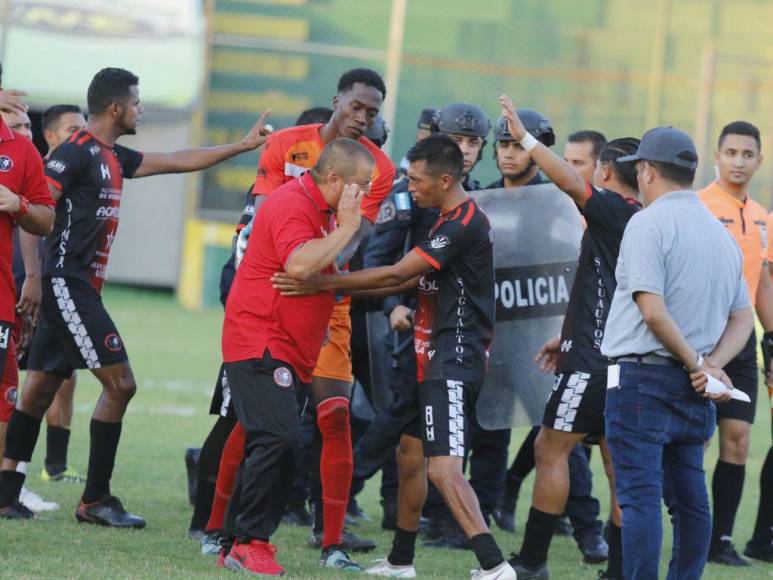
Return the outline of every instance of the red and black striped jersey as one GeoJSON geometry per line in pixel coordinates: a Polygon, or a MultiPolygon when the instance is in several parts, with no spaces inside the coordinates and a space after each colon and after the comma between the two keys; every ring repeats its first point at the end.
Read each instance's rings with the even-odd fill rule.
{"type": "Polygon", "coordinates": [[[432,266],[432,271],[420,278],[414,337],[419,381],[438,379],[482,383],[485,377],[494,330],[495,298],[492,231],[488,218],[470,197],[452,210],[440,215],[428,238],[412,250],[432,266]]]}
{"type": "Polygon", "coordinates": [[[54,230],[46,239],[44,251],[43,276],[77,277],[88,282],[99,292],[104,281],[110,252],[119,222],[119,212],[124,178],[131,178],[142,163],[143,153],[116,144],[111,147],[103,143],[86,130],[81,130],[53,151],[47,162],[45,172],[48,183],[63,193],[57,203],[54,230]]]}

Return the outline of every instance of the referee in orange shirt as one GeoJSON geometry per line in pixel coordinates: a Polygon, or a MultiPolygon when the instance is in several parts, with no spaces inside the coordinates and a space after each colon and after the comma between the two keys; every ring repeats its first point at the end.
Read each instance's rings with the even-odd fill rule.
{"type": "MultiPolygon", "coordinates": [[[[756,126],[744,121],[735,121],[725,126],[720,133],[715,160],[719,175],[717,180],[698,193],[702,202],[726,227],[738,244],[743,254],[743,269],[751,300],[764,331],[763,344],[773,345],[773,282],[768,274],[769,251],[767,229],[767,211],[759,204],[748,197],[749,183],[762,162],[760,133],[756,126]]],[[[742,495],[751,428],[756,408],[758,375],[756,338],[753,332],[744,348],[724,369],[736,388],[745,392],[751,397],[751,404],[735,400],[717,406],[717,419],[719,430],[719,456],[712,480],[713,509],[713,524],[709,561],[732,566],[748,566],[749,562],[737,553],[731,541],[736,514],[742,495]]],[[[766,378],[770,370],[770,359],[766,357],[766,378]]]]}

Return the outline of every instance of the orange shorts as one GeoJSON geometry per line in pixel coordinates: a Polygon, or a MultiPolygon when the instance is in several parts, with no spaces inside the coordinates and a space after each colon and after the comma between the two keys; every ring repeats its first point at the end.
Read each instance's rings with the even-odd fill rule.
{"type": "Polygon", "coordinates": [[[343,381],[352,382],[351,341],[352,327],[349,313],[351,298],[345,297],[342,301],[335,304],[329,323],[330,338],[328,343],[322,347],[313,376],[343,381]]]}

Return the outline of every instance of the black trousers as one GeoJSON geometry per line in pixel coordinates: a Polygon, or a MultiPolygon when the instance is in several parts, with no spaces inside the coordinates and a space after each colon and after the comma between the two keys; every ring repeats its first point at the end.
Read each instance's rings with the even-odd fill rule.
{"type": "Polygon", "coordinates": [[[268,541],[279,525],[288,499],[296,467],[299,429],[299,410],[303,408],[308,395],[308,387],[300,383],[289,365],[273,358],[268,353],[262,358],[226,364],[234,411],[245,432],[245,456],[238,473],[234,493],[229,503],[226,519],[225,533],[240,541],[258,540],[268,541]]]}

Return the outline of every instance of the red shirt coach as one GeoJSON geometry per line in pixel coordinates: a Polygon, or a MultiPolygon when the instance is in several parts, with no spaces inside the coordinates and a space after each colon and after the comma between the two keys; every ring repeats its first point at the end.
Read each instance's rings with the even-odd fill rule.
{"type": "Polygon", "coordinates": [[[275,190],[265,201],[256,217],[247,251],[237,272],[226,306],[222,340],[223,362],[235,362],[262,357],[267,348],[273,358],[284,361],[292,366],[302,382],[309,382],[321,348],[325,332],[334,304],[334,292],[325,292],[305,297],[284,297],[272,287],[270,278],[275,272],[283,270],[293,253],[308,240],[325,237],[333,229],[331,222],[333,213],[308,172],[275,190]]]}

